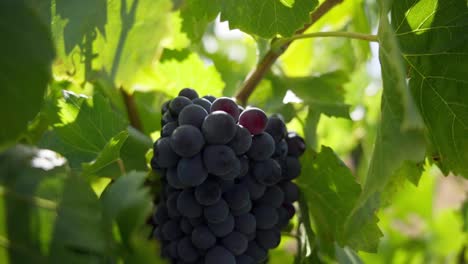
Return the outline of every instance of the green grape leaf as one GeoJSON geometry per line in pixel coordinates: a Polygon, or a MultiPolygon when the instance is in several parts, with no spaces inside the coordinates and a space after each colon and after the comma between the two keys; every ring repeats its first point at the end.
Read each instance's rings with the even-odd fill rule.
{"type": "Polygon", "coordinates": [[[365,227],[361,227],[353,236],[344,236],[344,232],[347,219],[351,214],[358,201],[362,189],[346,166],[329,147],[323,146],[320,154],[313,154],[312,151],[307,151],[302,160],[308,162],[302,162],[304,165],[302,176],[298,178],[298,183],[304,195],[308,208],[316,227],[316,232],[321,250],[329,255],[335,255],[334,243],[336,242],[341,246],[348,246],[354,249],[361,250],[370,250],[362,246],[368,241],[374,241],[373,248],[376,248],[380,232],[366,232],[369,230],[379,230],[375,222],[367,222],[365,227]]]}
{"type": "Polygon", "coordinates": [[[177,96],[180,90],[185,87],[194,87],[200,95],[206,95],[210,94],[214,96],[221,96],[224,84],[219,73],[213,65],[207,66],[197,54],[192,53],[185,59],[181,61],[178,61],[174,59],[156,63],[153,70],[149,71],[145,77],[145,78],[140,79],[140,86],[145,88],[141,91],[157,91],[163,93],[168,97],[173,97],[177,96]]]}
{"type": "Polygon", "coordinates": [[[138,73],[151,65],[162,49],[166,45],[179,47],[180,43],[174,42],[186,42],[178,31],[179,27],[173,25],[181,22],[176,21],[170,11],[173,3],[169,0],[144,0],[116,1],[106,0],[94,1],[88,0],[84,3],[78,0],[68,1],[60,0],[57,4],[57,11],[53,18],[52,29],[59,58],[53,67],[57,75],[71,77],[79,82],[94,80],[97,76],[107,78],[112,81],[118,87],[122,87],[131,92],[138,81],[138,73]]]}
{"type": "Polygon", "coordinates": [[[54,125],[54,129],[44,135],[40,145],[58,152],[68,158],[71,167],[75,170],[80,170],[83,163],[92,161],[98,156],[109,140],[122,131],[126,129],[127,125],[127,121],[111,107],[107,99],[98,94],[94,95],[92,99],[87,98],[64,90],[64,99],[59,101],[60,113],[61,122],[54,125]]]}
{"type": "Polygon", "coordinates": [[[1,263],[62,263],[66,262],[77,263],[96,263],[107,254],[112,238],[107,235],[102,216],[101,204],[88,184],[79,178],[72,175],[65,159],[57,154],[49,150],[34,148],[22,145],[18,145],[0,154],[0,200],[0,235],[2,242],[0,254],[7,253],[9,258],[1,263]]]}
{"type": "Polygon", "coordinates": [[[68,55],[72,51],[75,46],[80,46],[86,38],[98,33],[104,36],[106,36],[105,26],[108,18],[107,15],[107,0],[84,0],[80,1],[60,0],[55,0],[56,10],[56,14],[67,21],[63,33],[65,51],[68,55]]]}
{"type": "Polygon", "coordinates": [[[50,251],[50,263],[62,263],[66,262],[77,263],[97,263],[109,254],[113,241],[111,226],[106,225],[103,214],[103,209],[96,195],[89,184],[82,179],[75,176],[68,178],[65,184],[61,201],[58,209],[50,251]]]}
{"type": "Polygon", "coordinates": [[[124,165],[120,157],[120,152],[123,145],[126,141],[129,135],[127,131],[123,131],[118,134],[110,139],[108,143],[107,143],[99,153],[95,160],[87,163],[82,164],[83,169],[82,174],[84,176],[108,176],[119,175],[118,171],[125,169],[120,167],[124,165]],[[118,165],[120,161],[121,165],[118,165]]]}
{"type": "Polygon", "coordinates": [[[215,19],[220,10],[221,6],[221,0],[186,0],[182,5],[180,14],[183,20],[182,25],[182,30],[187,33],[188,37],[195,42],[200,41],[209,23],[215,19]]]}
{"type": "Polygon", "coordinates": [[[329,116],[341,117],[349,119],[349,105],[344,103],[344,90],[343,85],[349,81],[348,75],[342,71],[336,71],[334,72],[329,72],[316,77],[292,77],[286,79],[284,85],[286,85],[299,97],[308,105],[316,111],[321,112],[329,116]]]}
{"type": "MultiPolygon", "coordinates": [[[[368,174],[365,180],[363,200],[370,198],[375,199],[387,188],[390,188],[399,183],[392,179],[398,177],[398,173],[404,171],[403,166],[410,166],[411,162],[415,167],[424,160],[425,152],[425,144],[422,129],[416,124],[417,120],[409,121],[408,106],[409,104],[405,96],[402,96],[402,91],[407,89],[400,51],[392,28],[388,21],[385,3],[382,3],[383,10],[381,16],[381,22],[379,30],[379,38],[381,41],[380,56],[383,84],[383,90],[381,106],[381,120],[377,132],[377,136],[369,167],[368,174]],[[404,124],[408,121],[414,125],[404,124]]],[[[405,92],[406,96],[410,96],[410,94],[405,92]]],[[[401,178],[403,182],[405,178],[401,178]]]]}
{"type": "Polygon", "coordinates": [[[104,206],[104,212],[107,219],[112,221],[116,221],[123,243],[127,246],[131,245],[131,240],[134,233],[140,229],[145,223],[147,218],[150,214],[152,205],[152,200],[149,194],[149,189],[142,187],[146,177],[146,174],[142,172],[131,172],[117,179],[114,183],[109,185],[104,191],[101,197],[101,200],[104,206]]]}
{"type": "Polygon", "coordinates": [[[465,0],[454,0],[444,1],[428,0],[418,1],[413,0],[409,1],[395,1],[392,8],[392,23],[395,30],[395,34],[401,46],[401,51],[405,62],[408,68],[409,86],[413,94],[425,123],[430,143],[430,150],[431,160],[434,160],[445,174],[452,172],[468,178],[468,106],[468,77],[466,73],[468,66],[468,7],[465,0]]]}
{"type": "Polygon", "coordinates": [[[120,155],[126,170],[127,171],[137,170],[144,171],[148,170],[147,162],[145,157],[149,150],[152,148],[153,142],[151,138],[129,125],[127,128],[128,137],[122,147],[120,151],[120,155]]]}
{"type": "Polygon", "coordinates": [[[310,13],[319,2],[315,0],[295,0],[294,3],[290,0],[281,2],[277,0],[268,1],[258,0],[228,0],[222,2],[221,21],[229,21],[230,28],[236,28],[250,34],[265,38],[272,38],[278,35],[285,37],[291,36],[299,29],[310,21],[310,13]],[[292,6],[285,6],[285,2],[292,6]]]}
{"type": "Polygon", "coordinates": [[[22,145],[17,145],[0,154],[0,237],[2,241],[2,247],[0,247],[0,256],[5,256],[5,259],[0,258],[2,263],[47,263],[47,254],[46,250],[52,238],[52,232],[59,202],[63,189],[64,182],[69,175],[69,169],[64,158],[49,150],[42,150],[22,145]]]}
{"type": "Polygon", "coordinates": [[[42,103],[47,84],[51,77],[51,65],[54,58],[54,50],[48,29],[32,11],[19,1],[1,1],[0,6],[0,30],[2,37],[0,48],[3,52],[0,62],[0,118],[2,125],[0,132],[0,150],[15,142],[22,132],[27,128],[28,122],[32,120],[39,111],[42,103]]]}

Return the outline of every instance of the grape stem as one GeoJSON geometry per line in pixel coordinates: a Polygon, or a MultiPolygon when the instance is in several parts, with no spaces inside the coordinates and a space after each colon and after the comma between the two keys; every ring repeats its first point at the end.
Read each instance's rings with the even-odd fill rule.
{"type": "MultiPolygon", "coordinates": [[[[265,75],[281,54],[283,54],[292,42],[294,40],[287,40],[281,47],[274,49],[270,48],[270,49],[260,61],[254,70],[249,74],[241,87],[238,91],[235,97],[240,104],[245,105],[248,99],[265,75]]],[[[304,25],[303,27],[296,32],[296,36],[301,35],[322,17],[337,5],[344,1],[342,0],[325,0],[311,15],[311,19],[309,23],[304,25]]]]}
{"type": "Polygon", "coordinates": [[[133,94],[128,93],[123,87],[120,87],[120,91],[126,108],[129,121],[131,126],[132,126],[136,129],[141,132],[143,132],[143,129],[142,124],[140,119],[135,101],[133,94]]]}

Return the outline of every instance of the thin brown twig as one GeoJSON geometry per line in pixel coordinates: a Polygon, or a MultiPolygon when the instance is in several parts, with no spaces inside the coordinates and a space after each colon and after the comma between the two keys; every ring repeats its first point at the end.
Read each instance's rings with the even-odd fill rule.
{"type": "Polygon", "coordinates": [[[127,111],[128,116],[130,123],[130,125],[134,127],[136,129],[141,132],[143,132],[142,124],[140,119],[134,97],[132,94],[130,94],[122,87],[119,89],[122,95],[127,111]]]}
{"type": "MultiPolygon", "coordinates": [[[[237,93],[235,97],[242,105],[245,105],[249,97],[277,59],[283,54],[292,42],[294,40],[290,40],[281,46],[279,50],[274,49],[270,49],[260,61],[256,67],[247,77],[242,86],[237,93]]],[[[304,25],[305,26],[297,31],[296,30],[296,34],[302,34],[329,11],[334,7],[345,0],[326,0],[311,14],[311,18],[310,22],[304,25]]]]}

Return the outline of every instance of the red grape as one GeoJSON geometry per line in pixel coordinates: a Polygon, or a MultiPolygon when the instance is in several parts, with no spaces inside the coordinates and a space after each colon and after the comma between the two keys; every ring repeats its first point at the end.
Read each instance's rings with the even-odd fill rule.
{"type": "Polygon", "coordinates": [[[244,110],[240,116],[239,119],[239,124],[246,128],[250,131],[250,133],[254,135],[261,134],[265,129],[268,119],[266,115],[261,109],[257,108],[249,108],[245,110],[244,110]]]}

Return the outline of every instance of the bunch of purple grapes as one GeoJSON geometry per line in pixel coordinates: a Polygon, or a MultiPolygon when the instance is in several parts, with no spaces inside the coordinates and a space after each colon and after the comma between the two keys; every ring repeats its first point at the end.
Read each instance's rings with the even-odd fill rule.
{"type": "Polygon", "coordinates": [[[244,109],[229,98],[208,96],[200,98],[195,90],[187,88],[180,91],[179,96],[165,103],[162,108],[162,123],[161,138],[154,143],[154,155],[151,161],[152,168],[160,173],[162,180],[162,188],[159,203],[152,218],[153,236],[162,243],[162,256],[170,259],[171,263],[242,264],[266,262],[269,250],[278,246],[281,238],[281,230],[285,228],[295,213],[293,202],[298,201],[299,189],[291,180],[299,176],[301,168],[298,158],[305,150],[304,140],[295,133],[288,133],[283,120],[278,116],[267,117],[263,111],[257,108],[244,109]]]}

